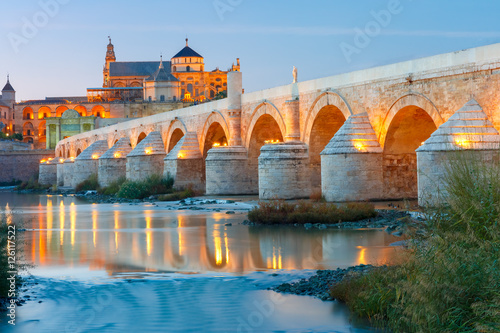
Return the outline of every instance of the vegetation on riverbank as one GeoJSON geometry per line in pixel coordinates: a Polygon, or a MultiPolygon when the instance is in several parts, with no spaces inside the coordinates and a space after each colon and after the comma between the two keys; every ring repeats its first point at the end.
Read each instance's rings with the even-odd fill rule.
{"type": "Polygon", "coordinates": [[[34,191],[44,191],[50,188],[52,186],[48,185],[45,185],[39,184],[38,179],[38,174],[31,176],[28,181],[21,182],[21,183],[17,185],[16,190],[21,191],[27,191],[25,190],[34,191]]]}
{"type": "Polygon", "coordinates": [[[414,235],[414,241],[407,252],[404,262],[397,266],[374,269],[365,274],[353,273],[332,287],[331,296],[346,303],[355,314],[371,319],[374,324],[402,332],[500,332],[500,167],[496,165],[487,165],[466,156],[457,158],[448,168],[444,182],[449,196],[442,206],[427,210],[428,223],[426,236],[414,235]]]}
{"type": "Polygon", "coordinates": [[[253,209],[248,214],[249,220],[255,223],[262,224],[276,225],[281,224],[304,224],[308,223],[313,224],[330,224],[349,221],[357,221],[370,218],[377,216],[374,205],[369,203],[350,203],[342,205],[331,204],[333,203],[299,201],[298,203],[287,202],[283,200],[271,200],[269,201],[262,201],[253,209]]]}
{"type": "Polygon", "coordinates": [[[195,192],[190,188],[178,190],[174,188],[174,180],[171,176],[164,177],[157,175],[153,175],[141,181],[129,181],[124,176],[111,183],[109,186],[101,188],[98,183],[97,175],[93,174],[86,180],[76,186],[76,192],[95,190],[101,195],[110,196],[115,196],[119,198],[130,199],[144,199],[153,196],[158,196],[159,201],[173,201],[195,196],[195,192]]]}

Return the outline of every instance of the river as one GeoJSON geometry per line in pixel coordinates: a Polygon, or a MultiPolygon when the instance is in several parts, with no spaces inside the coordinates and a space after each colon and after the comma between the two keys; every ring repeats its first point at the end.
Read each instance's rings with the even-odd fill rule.
{"type": "Polygon", "coordinates": [[[314,332],[374,332],[364,321],[351,318],[345,306],[336,302],[324,302],[312,297],[279,294],[266,289],[279,283],[312,275],[315,269],[336,269],[361,264],[386,264],[396,256],[396,249],[388,244],[399,240],[382,230],[367,230],[305,229],[301,227],[255,227],[243,225],[248,205],[243,202],[227,205],[200,206],[204,210],[178,210],[179,206],[166,203],[110,204],[91,204],[77,197],[24,194],[0,192],[0,209],[14,213],[12,219],[22,220],[27,231],[18,234],[18,242],[25,261],[32,265],[26,274],[31,286],[21,293],[29,296],[29,300],[17,309],[16,326],[12,328],[3,317],[0,326],[1,332],[314,332]],[[230,209],[235,214],[226,214],[230,209]]]}

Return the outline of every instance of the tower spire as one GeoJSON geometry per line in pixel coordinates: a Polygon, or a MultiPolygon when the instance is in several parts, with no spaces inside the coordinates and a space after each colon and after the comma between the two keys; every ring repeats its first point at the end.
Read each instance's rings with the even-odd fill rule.
{"type": "Polygon", "coordinates": [[[188,38],[186,37],[185,41],[186,39],[186,48],[188,45],[188,38]]]}
{"type": "Polygon", "coordinates": [[[160,63],[159,67],[160,69],[164,68],[162,58],[162,53],[160,56],[160,63]]]}

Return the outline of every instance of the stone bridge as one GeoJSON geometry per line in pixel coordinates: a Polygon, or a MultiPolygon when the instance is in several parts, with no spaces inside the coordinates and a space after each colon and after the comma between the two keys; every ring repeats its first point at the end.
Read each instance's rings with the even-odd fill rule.
{"type": "Polygon", "coordinates": [[[443,169],[441,155],[468,148],[478,152],[494,151],[499,140],[500,116],[500,44],[487,46],[292,84],[255,92],[242,94],[242,72],[231,72],[228,76],[228,98],[133,120],[66,138],[56,146],[56,159],[41,166],[41,178],[66,186],[74,186],[93,173],[98,173],[99,181],[104,187],[122,175],[130,179],[140,179],[152,174],[172,174],[178,187],[191,185],[209,195],[236,194],[259,194],[261,198],[300,198],[321,193],[330,201],[415,198],[436,192],[443,169]],[[417,153],[424,163],[417,166],[417,153]]]}

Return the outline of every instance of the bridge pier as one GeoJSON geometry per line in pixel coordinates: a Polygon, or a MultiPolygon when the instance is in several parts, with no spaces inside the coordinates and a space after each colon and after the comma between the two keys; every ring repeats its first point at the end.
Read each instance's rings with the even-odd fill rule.
{"type": "Polygon", "coordinates": [[[213,148],[209,150],[205,161],[206,165],[206,195],[234,195],[255,194],[254,185],[255,180],[250,177],[247,171],[247,165],[248,161],[247,150],[243,146],[223,147],[213,148]]]}
{"type": "Polygon", "coordinates": [[[269,144],[263,146],[260,151],[258,170],[259,186],[259,199],[288,199],[309,198],[311,194],[311,190],[308,161],[309,159],[307,146],[301,142],[287,142],[289,143],[269,144]]]}
{"type": "Polygon", "coordinates": [[[49,159],[45,161],[40,163],[39,168],[39,178],[38,180],[39,184],[44,185],[53,185],[57,183],[57,160],[53,159],[49,159]]]}
{"type": "Polygon", "coordinates": [[[197,137],[196,132],[187,132],[179,141],[176,145],[167,155],[164,160],[164,169],[163,173],[164,177],[170,176],[174,178],[174,186],[179,189],[190,187],[196,191],[205,192],[205,167],[202,155],[201,154],[197,137]]]}
{"type": "Polygon", "coordinates": [[[106,140],[100,140],[93,143],[80,154],[74,161],[74,172],[72,176],[72,180],[71,187],[75,188],[78,184],[88,179],[92,175],[98,173],[98,159],[109,149],[108,144],[106,140]]]}
{"type": "Polygon", "coordinates": [[[366,113],[350,116],[321,153],[321,172],[322,194],[328,202],[361,201],[383,198],[383,161],[382,150],[366,113]]]}
{"type": "Polygon", "coordinates": [[[127,155],[126,170],[126,180],[137,181],[143,180],[153,175],[163,175],[164,165],[164,159],[166,156],[164,145],[160,133],[155,131],[150,133],[127,155]]]}
{"type": "Polygon", "coordinates": [[[115,181],[122,177],[126,177],[126,170],[127,156],[132,150],[128,136],[120,139],[108,150],[99,158],[98,167],[98,182],[101,187],[106,187],[115,181]]]}
{"type": "Polygon", "coordinates": [[[476,101],[471,100],[455,113],[431,135],[417,151],[418,185],[418,200],[420,206],[434,206],[443,202],[447,195],[444,182],[445,175],[449,170],[449,166],[455,163],[462,165],[472,161],[477,161],[489,163],[493,162],[498,163],[500,156],[500,135],[476,101]]]}
{"type": "Polygon", "coordinates": [[[73,187],[73,183],[72,181],[73,177],[74,165],[74,159],[73,157],[65,160],[63,166],[62,171],[63,169],[63,186],[66,187],[73,187]]]}
{"type": "Polygon", "coordinates": [[[61,187],[64,186],[64,164],[65,160],[64,158],[60,158],[58,159],[57,170],[57,178],[56,176],[57,184],[56,182],[57,187],[61,187]]]}

